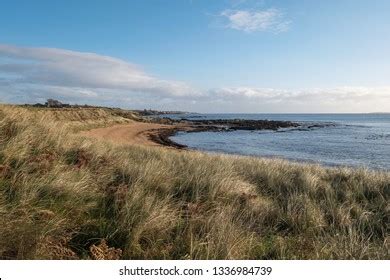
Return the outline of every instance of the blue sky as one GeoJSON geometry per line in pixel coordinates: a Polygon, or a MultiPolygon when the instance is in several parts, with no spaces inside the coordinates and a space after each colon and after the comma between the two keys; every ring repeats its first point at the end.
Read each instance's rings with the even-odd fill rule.
{"type": "Polygon", "coordinates": [[[11,103],[40,102],[49,97],[57,97],[68,102],[119,106],[127,108],[150,108],[207,112],[357,112],[390,111],[390,0],[285,1],[221,0],[136,0],[132,1],[116,0],[51,1],[45,0],[0,0],[0,102],[11,103]]]}

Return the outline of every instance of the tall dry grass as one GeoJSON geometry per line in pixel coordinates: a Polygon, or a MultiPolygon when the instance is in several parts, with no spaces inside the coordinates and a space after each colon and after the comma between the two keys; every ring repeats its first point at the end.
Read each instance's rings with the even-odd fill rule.
{"type": "Polygon", "coordinates": [[[99,113],[92,110],[88,112],[52,110],[44,112],[11,106],[0,106],[0,258],[5,259],[174,259],[389,259],[390,174],[363,169],[327,168],[316,165],[295,164],[288,161],[218,155],[154,148],[115,145],[77,136],[73,131],[93,125],[105,125],[119,121],[127,122],[128,118],[103,109],[99,113]]]}

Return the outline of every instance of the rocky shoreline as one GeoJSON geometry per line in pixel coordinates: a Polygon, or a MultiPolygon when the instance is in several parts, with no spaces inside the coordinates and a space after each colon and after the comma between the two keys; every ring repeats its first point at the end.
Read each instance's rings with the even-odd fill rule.
{"type": "Polygon", "coordinates": [[[299,123],[288,121],[257,120],[250,120],[236,119],[230,120],[226,119],[208,120],[187,120],[189,119],[174,120],[165,118],[157,120],[157,122],[166,124],[168,123],[172,125],[172,127],[154,130],[149,133],[149,139],[152,141],[161,145],[181,149],[186,148],[187,146],[177,143],[171,140],[170,137],[175,135],[177,132],[182,131],[190,133],[195,132],[203,132],[207,131],[214,132],[245,130],[251,131],[258,130],[272,130],[276,131],[282,128],[289,128],[300,127],[299,123]]]}

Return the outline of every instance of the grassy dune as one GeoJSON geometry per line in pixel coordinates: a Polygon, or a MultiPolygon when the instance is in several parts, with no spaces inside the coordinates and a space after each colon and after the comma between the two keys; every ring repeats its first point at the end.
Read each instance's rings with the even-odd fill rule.
{"type": "Polygon", "coordinates": [[[260,259],[389,259],[390,174],[359,169],[327,168],[315,165],[294,164],[286,161],[218,155],[158,148],[115,145],[77,136],[73,132],[87,127],[132,121],[138,117],[128,112],[122,112],[105,109],[54,110],[30,109],[0,105],[0,259],[260,259]]]}

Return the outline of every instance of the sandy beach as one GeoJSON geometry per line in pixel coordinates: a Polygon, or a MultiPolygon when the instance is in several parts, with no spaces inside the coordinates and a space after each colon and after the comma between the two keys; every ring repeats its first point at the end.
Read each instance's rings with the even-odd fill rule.
{"type": "Polygon", "coordinates": [[[129,124],[123,125],[116,125],[109,127],[92,129],[90,130],[81,132],[80,134],[86,136],[93,137],[109,141],[114,143],[123,144],[135,145],[154,146],[163,146],[163,144],[157,142],[152,140],[152,137],[157,135],[161,130],[167,130],[174,129],[174,126],[170,125],[165,125],[153,123],[134,122],[129,124]]]}
{"type": "Polygon", "coordinates": [[[179,149],[187,147],[170,140],[170,137],[179,131],[193,132],[210,131],[254,130],[262,130],[267,129],[276,130],[282,127],[296,127],[300,125],[292,122],[284,121],[254,120],[220,120],[184,120],[172,122],[171,124],[166,124],[134,121],[131,123],[124,125],[116,125],[108,127],[92,129],[88,131],[81,132],[82,135],[87,136],[94,137],[110,141],[115,143],[135,145],[158,146],[166,146],[179,149]]]}

